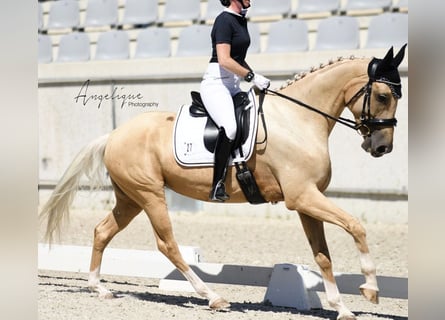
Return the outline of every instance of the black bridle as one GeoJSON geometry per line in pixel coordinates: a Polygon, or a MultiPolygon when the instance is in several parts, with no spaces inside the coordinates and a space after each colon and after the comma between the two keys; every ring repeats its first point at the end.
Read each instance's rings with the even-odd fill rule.
{"type": "MultiPolygon", "coordinates": [[[[387,84],[390,87],[393,94],[398,99],[392,86],[400,86],[400,83],[393,83],[383,78],[375,79],[371,75],[368,82],[358,91],[352,97],[345,105],[346,107],[356,102],[360,97],[364,95],[362,112],[360,118],[360,123],[346,118],[340,117],[337,118],[330,115],[299,100],[270,89],[265,89],[264,93],[270,93],[285,99],[302,106],[321,115],[344,125],[357,131],[361,136],[369,136],[376,130],[383,128],[394,127],[397,123],[397,118],[383,119],[373,117],[371,113],[371,100],[372,86],[373,82],[379,82],[387,84]]],[[[371,70],[374,70],[373,65],[371,65],[371,70]]]]}
{"type": "Polygon", "coordinates": [[[344,106],[347,107],[354,103],[363,95],[364,95],[363,105],[359,123],[353,122],[355,124],[351,127],[359,132],[363,136],[370,136],[372,132],[378,129],[390,127],[395,127],[397,124],[397,118],[391,118],[387,119],[377,118],[373,117],[371,113],[371,104],[372,82],[381,82],[386,84],[391,87],[393,84],[383,79],[378,79],[376,80],[370,79],[367,84],[362,87],[344,106]]]}

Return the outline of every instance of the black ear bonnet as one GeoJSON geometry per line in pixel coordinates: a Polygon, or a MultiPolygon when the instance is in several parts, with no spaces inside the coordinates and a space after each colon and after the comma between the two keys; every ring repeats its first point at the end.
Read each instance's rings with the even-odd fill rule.
{"type": "Polygon", "coordinates": [[[393,95],[397,98],[401,98],[402,95],[401,90],[401,81],[400,76],[398,71],[398,67],[402,61],[404,57],[405,51],[407,44],[405,44],[400,50],[394,58],[393,53],[393,48],[392,46],[383,59],[373,58],[370,63],[368,67],[368,74],[370,81],[383,82],[387,84],[391,88],[393,95]]]}

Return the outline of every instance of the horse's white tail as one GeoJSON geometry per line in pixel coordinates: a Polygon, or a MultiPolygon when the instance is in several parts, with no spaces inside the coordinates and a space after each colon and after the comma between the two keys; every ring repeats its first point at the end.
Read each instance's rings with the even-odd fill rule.
{"type": "Polygon", "coordinates": [[[66,170],[64,174],[56,186],[50,198],[43,207],[39,215],[40,220],[47,219],[47,226],[45,235],[45,239],[51,244],[55,232],[60,233],[60,226],[62,221],[68,218],[70,205],[73,203],[74,197],[80,186],[80,179],[84,173],[89,178],[91,189],[96,189],[102,186],[105,175],[104,173],[105,169],[103,162],[104,153],[109,134],[107,134],[93,141],[81,150],[66,170]]]}

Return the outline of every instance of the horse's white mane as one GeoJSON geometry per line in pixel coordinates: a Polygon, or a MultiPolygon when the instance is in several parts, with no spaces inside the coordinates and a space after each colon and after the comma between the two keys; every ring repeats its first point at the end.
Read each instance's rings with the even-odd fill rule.
{"type": "Polygon", "coordinates": [[[319,63],[321,64],[317,67],[313,67],[308,71],[303,71],[298,73],[294,75],[292,79],[289,79],[278,89],[281,90],[291,85],[295,82],[303,78],[307,75],[311,73],[315,72],[324,68],[327,66],[343,61],[347,59],[349,60],[362,59],[366,59],[366,57],[359,58],[353,55],[352,55],[348,57],[337,57],[337,59],[330,59],[328,63],[319,63]]]}

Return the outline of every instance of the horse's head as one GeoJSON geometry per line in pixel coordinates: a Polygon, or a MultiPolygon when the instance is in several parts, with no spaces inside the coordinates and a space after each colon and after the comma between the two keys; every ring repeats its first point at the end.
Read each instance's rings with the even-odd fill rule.
{"type": "Polygon", "coordinates": [[[394,58],[393,53],[393,48],[391,48],[383,59],[373,58],[368,65],[368,74],[369,80],[364,87],[351,98],[347,104],[351,109],[358,124],[358,129],[364,139],[361,147],[375,157],[379,157],[392,151],[393,133],[397,121],[395,117],[398,99],[402,97],[401,88],[401,81],[398,68],[404,57],[405,49],[405,44],[394,58]]]}

